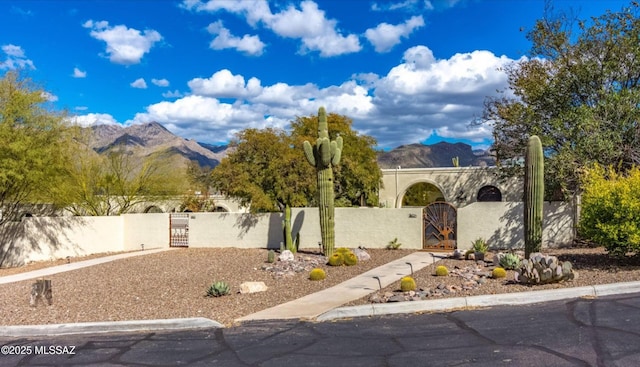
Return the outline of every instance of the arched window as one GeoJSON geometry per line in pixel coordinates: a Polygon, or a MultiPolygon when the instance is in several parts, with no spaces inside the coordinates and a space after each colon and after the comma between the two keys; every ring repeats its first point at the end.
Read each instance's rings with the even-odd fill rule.
{"type": "Polygon", "coordinates": [[[497,187],[488,185],[490,186],[485,186],[479,189],[477,196],[477,202],[498,202],[502,201],[502,195],[500,191],[497,187]]]}
{"type": "Polygon", "coordinates": [[[145,209],[144,213],[163,213],[162,209],[154,205],[151,205],[145,209]]]}

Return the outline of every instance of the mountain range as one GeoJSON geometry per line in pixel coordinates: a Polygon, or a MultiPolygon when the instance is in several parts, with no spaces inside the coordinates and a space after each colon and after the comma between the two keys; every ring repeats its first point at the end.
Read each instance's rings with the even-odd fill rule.
{"type": "MultiPolygon", "coordinates": [[[[90,133],[89,146],[99,154],[104,154],[116,148],[120,149],[124,148],[131,154],[142,157],[159,152],[167,153],[172,157],[176,157],[186,165],[190,161],[196,161],[203,167],[215,167],[231,151],[228,146],[216,146],[180,137],[172,133],[159,123],[151,122],[143,124],[137,124],[126,127],[111,124],[95,125],[89,128],[90,133]]],[[[378,161],[380,168],[395,168],[399,166],[403,168],[447,167],[453,166],[452,159],[458,156],[459,166],[475,166],[494,165],[494,160],[488,151],[474,151],[470,145],[462,143],[453,143],[441,142],[432,145],[416,144],[403,145],[389,151],[378,152],[378,161]]]]}

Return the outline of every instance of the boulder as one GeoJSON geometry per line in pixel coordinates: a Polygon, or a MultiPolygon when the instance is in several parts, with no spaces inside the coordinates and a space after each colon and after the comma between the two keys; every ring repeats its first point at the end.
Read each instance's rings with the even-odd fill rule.
{"type": "Polygon", "coordinates": [[[262,292],[267,290],[267,285],[263,282],[243,282],[240,286],[240,293],[244,294],[249,293],[253,293],[262,292]]]}
{"type": "Polygon", "coordinates": [[[294,254],[289,250],[285,250],[279,255],[278,260],[281,261],[293,261],[294,259],[294,254]]]}
{"type": "Polygon", "coordinates": [[[370,255],[366,250],[359,248],[357,248],[353,250],[353,252],[356,256],[357,257],[359,262],[363,261],[367,261],[371,259],[370,255]]]}

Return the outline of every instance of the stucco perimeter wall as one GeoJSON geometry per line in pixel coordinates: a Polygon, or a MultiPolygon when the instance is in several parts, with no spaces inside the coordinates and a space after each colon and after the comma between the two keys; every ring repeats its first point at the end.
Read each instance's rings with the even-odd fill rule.
{"type": "MultiPolygon", "coordinates": [[[[335,230],[336,234],[336,246],[378,248],[384,247],[392,240],[397,237],[403,248],[422,248],[421,237],[422,228],[421,219],[421,208],[382,209],[362,208],[336,208],[335,230]]],[[[189,247],[198,247],[279,248],[282,241],[282,214],[276,213],[254,215],[243,213],[191,213],[189,223],[189,247]]],[[[300,232],[300,248],[318,248],[318,244],[321,240],[318,208],[293,208],[292,213],[292,230],[293,234],[300,232]]]]}
{"type": "MultiPolygon", "coordinates": [[[[458,248],[462,250],[469,249],[473,240],[479,238],[484,238],[490,246],[503,249],[524,248],[524,231],[523,227],[524,209],[524,202],[476,202],[457,210],[457,224],[458,228],[457,243],[458,248]]],[[[556,247],[571,244],[574,238],[574,212],[570,204],[562,202],[545,202],[543,209],[543,247],[556,247]]]]}
{"type": "Polygon", "coordinates": [[[4,237],[0,249],[0,266],[4,267],[21,265],[29,262],[56,259],[108,252],[123,251],[123,217],[110,216],[112,217],[34,217],[24,218],[21,222],[8,224],[3,230],[4,237]]]}
{"type": "Polygon", "coordinates": [[[145,249],[160,248],[169,248],[169,213],[148,213],[146,214],[128,214],[122,215],[123,219],[123,235],[122,246],[124,251],[141,250],[143,243],[145,249]]]}

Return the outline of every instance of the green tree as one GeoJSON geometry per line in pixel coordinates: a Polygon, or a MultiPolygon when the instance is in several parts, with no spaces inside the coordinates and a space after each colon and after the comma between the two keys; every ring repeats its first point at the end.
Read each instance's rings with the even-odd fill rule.
{"type": "Polygon", "coordinates": [[[210,212],[215,211],[215,204],[214,200],[210,198],[211,190],[213,185],[213,181],[211,173],[212,169],[208,167],[201,167],[197,161],[190,161],[187,166],[186,175],[190,186],[188,194],[184,197],[180,207],[180,211],[201,212],[210,212]]]}
{"type": "Polygon", "coordinates": [[[9,71],[0,80],[0,148],[0,208],[1,212],[0,225],[17,218],[26,211],[31,212],[54,208],[59,205],[59,189],[72,156],[66,147],[71,144],[72,128],[66,123],[63,115],[54,111],[48,106],[44,90],[35,86],[30,80],[23,78],[17,72],[9,71]],[[32,204],[48,204],[42,207],[32,204]]]}
{"type": "Polygon", "coordinates": [[[616,12],[608,11],[603,15],[587,20],[578,20],[566,15],[554,15],[550,10],[545,17],[537,22],[527,37],[533,44],[529,57],[505,67],[509,87],[498,96],[486,98],[482,121],[493,124],[494,149],[499,163],[507,175],[522,174],[522,167],[516,163],[523,156],[528,136],[539,135],[545,150],[545,172],[547,197],[561,193],[566,197],[580,191],[580,176],[583,168],[595,162],[624,171],[640,162],[640,110],[637,105],[640,98],[640,22],[637,3],[632,2],[630,7],[616,12]]]}
{"type": "MultiPolygon", "coordinates": [[[[330,140],[335,140],[338,135],[343,138],[343,149],[340,164],[334,167],[335,191],[335,206],[378,206],[378,193],[381,183],[382,173],[378,165],[376,152],[374,147],[377,143],[374,137],[362,135],[352,129],[352,120],[346,116],[333,113],[328,113],[327,120],[330,140]]],[[[291,124],[291,134],[297,148],[302,152],[302,143],[306,140],[314,143],[317,136],[317,114],[305,117],[297,117],[291,124]]]]}
{"type": "Polygon", "coordinates": [[[139,158],[132,156],[121,146],[103,155],[98,155],[85,145],[78,143],[74,161],[69,167],[64,186],[63,196],[66,203],[65,209],[75,215],[105,216],[125,214],[134,210],[138,204],[149,202],[156,202],[173,198],[184,193],[183,176],[175,173],[175,163],[168,157],[164,156],[162,152],[139,158]]]}
{"type": "Polygon", "coordinates": [[[444,201],[443,194],[437,187],[429,183],[421,182],[413,185],[407,190],[403,196],[402,202],[402,206],[425,206],[436,201],[444,201]]]}

